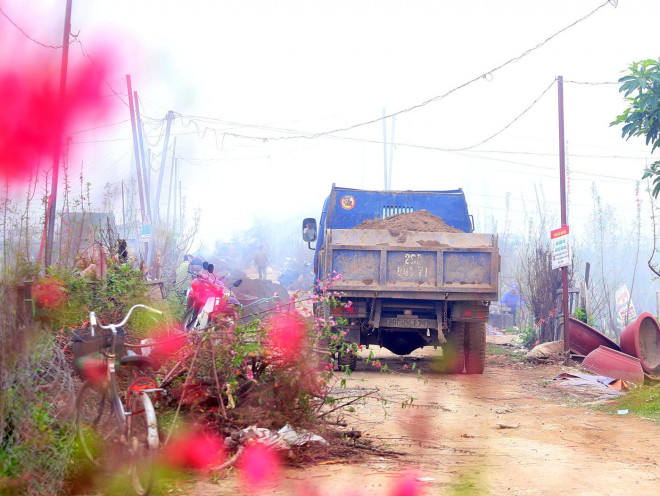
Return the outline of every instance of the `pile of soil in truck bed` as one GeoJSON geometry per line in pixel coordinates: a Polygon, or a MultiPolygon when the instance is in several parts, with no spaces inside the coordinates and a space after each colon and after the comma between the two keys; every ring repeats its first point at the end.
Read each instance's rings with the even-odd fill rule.
{"type": "Polygon", "coordinates": [[[387,217],[383,219],[365,220],[354,229],[383,229],[397,232],[410,231],[463,233],[464,231],[448,225],[441,218],[430,213],[426,210],[422,209],[408,213],[402,213],[387,217]]]}

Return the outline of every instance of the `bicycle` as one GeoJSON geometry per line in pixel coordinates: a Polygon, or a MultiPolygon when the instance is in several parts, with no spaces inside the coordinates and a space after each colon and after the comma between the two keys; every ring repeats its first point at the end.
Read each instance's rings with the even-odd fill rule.
{"type": "Polygon", "coordinates": [[[94,311],[90,312],[89,335],[74,331],[74,365],[77,371],[86,378],[77,396],[75,406],[75,426],[82,450],[91,463],[99,467],[114,463],[124,463],[128,451],[128,471],[133,488],[139,496],[145,496],[150,493],[154,479],[152,467],[160,443],[156,416],[153,404],[149,394],[163,391],[154,380],[141,374],[152,367],[152,359],[130,352],[119,359],[120,365],[130,370],[132,381],[127,390],[125,407],[119,395],[115,366],[118,354],[123,354],[125,332],[123,328],[135,308],[143,308],[160,316],[163,312],[144,305],[139,304],[131,307],[124,319],[117,324],[104,325],[99,322],[94,311]],[[85,363],[80,367],[81,358],[85,363]],[[102,331],[98,334],[97,327],[102,331]]]}

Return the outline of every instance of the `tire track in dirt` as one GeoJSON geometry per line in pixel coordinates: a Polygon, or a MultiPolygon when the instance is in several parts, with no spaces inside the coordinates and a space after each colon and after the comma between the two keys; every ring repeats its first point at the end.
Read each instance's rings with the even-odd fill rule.
{"type": "MultiPolygon", "coordinates": [[[[321,496],[338,494],[383,495],[401,470],[413,470],[421,476],[434,479],[427,484],[427,494],[468,495],[542,495],[571,494],[593,496],[628,494],[656,495],[660,486],[660,425],[628,416],[616,416],[588,408],[581,404],[593,398],[578,390],[571,391],[550,381],[564,369],[557,365],[532,366],[515,360],[491,362],[483,375],[438,375],[430,372],[433,351],[421,350],[406,358],[375,350],[377,358],[393,372],[384,374],[363,363],[346,381],[348,387],[378,387],[385,402],[374,397],[352,406],[354,411],[344,411],[344,417],[352,429],[361,429],[365,438],[384,448],[408,453],[402,457],[365,456],[362,460],[348,464],[315,466],[302,469],[287,469],[285,478],[262,494],[283,495],[314,494],[321,496]],[[421,381],[410,367],[414,361],[424,372],[421,381]],[[498,424],[518,427],[509,429],[498,429],[498,424]],[[412,406],[401,407],[412,396],[412,406]]],[[[236,494],[235,479],[231,475],[216,485],[199,484],[191,494],[236,494]]]]}

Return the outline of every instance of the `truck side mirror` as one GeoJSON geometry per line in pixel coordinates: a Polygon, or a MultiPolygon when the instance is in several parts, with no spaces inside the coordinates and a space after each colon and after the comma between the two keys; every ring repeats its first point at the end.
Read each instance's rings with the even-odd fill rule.
{"type": "Polygon", "coordinates": [[[317,226],[315,218],[304,218],[302,225],[302,233],[303,241],[309,243],[314,242],[317,238],[317,226]]]}

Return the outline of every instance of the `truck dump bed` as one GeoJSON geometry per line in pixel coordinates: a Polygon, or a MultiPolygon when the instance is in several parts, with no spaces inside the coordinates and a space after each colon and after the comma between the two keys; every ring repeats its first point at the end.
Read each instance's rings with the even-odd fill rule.
{"type": "Polygon", "coordinates": [[[327,229],[324,248],[320,254],[323,261],[322,266],[330,273],[335,272],[343,276],[333,284],[333,289],[344,292],[347,297],[399,298],[433,300],[470,300],[497,301],[499,260],[497,235],[489,234],[431,232],[399,232],[376,229],[327,229]]]}

